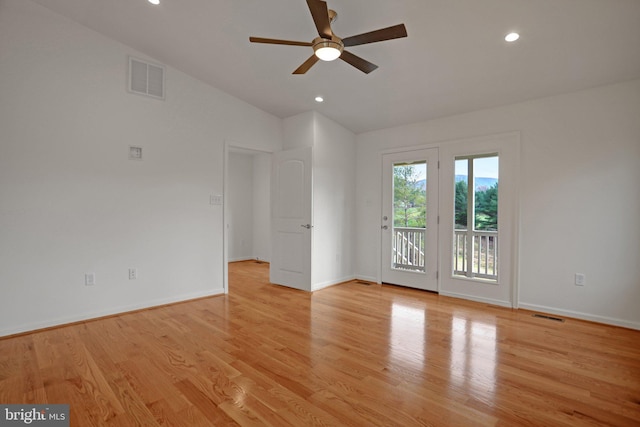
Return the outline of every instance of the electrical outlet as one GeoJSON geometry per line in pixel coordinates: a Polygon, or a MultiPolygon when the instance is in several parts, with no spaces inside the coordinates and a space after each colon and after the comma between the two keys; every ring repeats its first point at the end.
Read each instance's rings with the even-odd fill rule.
{"type": "Polygon", "coordinates": [[[586,279],[585,274],[579,273],[575,273],[575,285],[578,286],[584,286],[586,282],[586,279]]]}
{"type": "Polygon", "coordinates": [[[85,286],[94,286],[96,282],[95,275],[95,273],[86,273],[85,276],[85,286]]]}
{"type": "Polygon", "coordinates": [[[129,280],[136,280],[137,278],[137,269],[133,268],[131,268],[128,270],[129,274],[129,280]]]}

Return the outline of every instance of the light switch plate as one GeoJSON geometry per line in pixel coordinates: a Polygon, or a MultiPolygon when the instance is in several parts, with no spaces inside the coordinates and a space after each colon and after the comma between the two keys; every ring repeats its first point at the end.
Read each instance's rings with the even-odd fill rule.
{"type": "Polygon", "coordinates": [[[85,285],[88,286],[94,286],[95,284],[95,273],[85,273],[85,285]]]}

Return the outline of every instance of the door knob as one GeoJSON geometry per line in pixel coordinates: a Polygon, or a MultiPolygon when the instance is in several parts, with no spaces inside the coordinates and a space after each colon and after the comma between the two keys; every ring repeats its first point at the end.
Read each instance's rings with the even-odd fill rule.
{"type": "Polygon", "coordinates": [[[310,229],[312,226],[309,224],[304,224],[300,226],[307,229],[310,229]]]}

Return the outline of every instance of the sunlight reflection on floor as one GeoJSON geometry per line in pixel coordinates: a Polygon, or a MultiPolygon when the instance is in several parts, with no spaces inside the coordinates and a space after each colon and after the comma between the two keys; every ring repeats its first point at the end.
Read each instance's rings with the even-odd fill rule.
{"type": "Polygon", "coordinates": [[[468,319],[460,315],[455,315],[452,321],[451,335],[450,379],[453,386],[467,389],[471,393],[481,397],[485,401],[492,401],[495,393],[496,375],[496,325],[468,319]]]}
{"type": "Polygon", "coordinates": [[[417,369],[422,369],[425,361],[426,336],[427,332],[425,319],[426,317],[425,308],[408,305],[401,302],[394,302],[392,306],[392,312],[390,330],[391,343],[390,354],[391,361],[401,362],[417,369]]]}

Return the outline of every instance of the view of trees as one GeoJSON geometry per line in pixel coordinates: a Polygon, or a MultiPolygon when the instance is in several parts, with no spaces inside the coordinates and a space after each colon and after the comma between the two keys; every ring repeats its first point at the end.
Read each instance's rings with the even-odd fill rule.
{"type": "MultiPolygon", "coordinates": [[[[394,165],[394,227],[426,228],[426,183],[419,170],[416,165],[394,165]]],[[[498,222],[498,181],[490,185],[477,185],[475,193],[475,230],[496,231],[498,222]]],[[[455,229],[467,229],[467,180],[458,179],[455,185],[455,229]]],[[[481,180],[479,184],[484,184],[481,180]]]]}
{"type": "Polygon", "coordinates": [[[426,191],[420,180],[420,175],[416,167],[412,165],[394,165],[394,227],[405,227],[426,228],[426,191]]]}
{"type": "MultiPolygon", "coordinates": [[[[493,231],[497,230],[498,218],[498,182],[490,187],[478,187],[475,192],[475,230],[489,230],[493,231]]],[[[460,180],[455,184],[455,229],[467,229],[467,192],[468,194],[467,182],[460,180]]]]}

